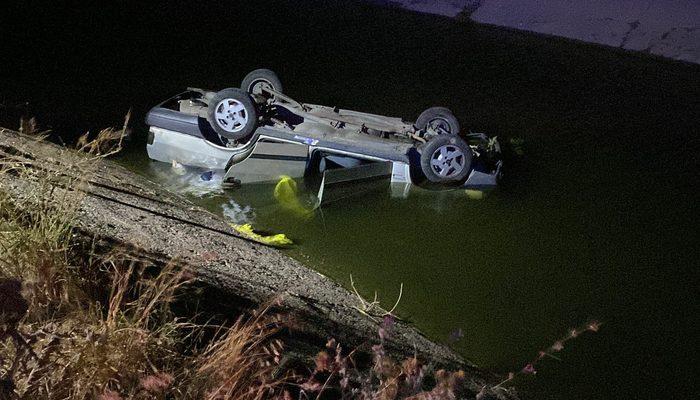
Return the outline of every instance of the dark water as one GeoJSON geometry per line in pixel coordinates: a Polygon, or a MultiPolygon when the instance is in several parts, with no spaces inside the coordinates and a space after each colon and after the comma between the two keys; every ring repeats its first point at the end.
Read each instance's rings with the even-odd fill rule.
{"type": "MultiPolygon", "coordinates": [[[[386,189],[332,204],[306,218],[284,209],[272,196],[273,185],[256,185],[223,195],[212,185],[197,183],[197,175],[175,176],[167,166],[147,161],[143,145],[144,126],[137,122],[134,141],[121,162],[177,190],[186,191],[200,203],[239,222],[252,221],[257,227],[287,234],[299,244],[289,253],[347,286],[350,273],[366,298],[376,290],[384,305],[392,306],[402,282],[405,290],[397,312],[437,340],[448,341],[451,332],[461,329],[463,337],[453,345],[469,359],[502,372],[516,370],[572,327],[596,318],[604,323],[600,332],[569,341],[557,360],[543,360],[536,377],[519,378],[515,385],[530,398],[632,398],[655,399],[693,395],[696,391],[698,316],[697,186],[700,67],[560,40],[456,23],[439,18],[339,3],[229,2],[237,6],[181,3],[82,7],[68,11],[19,10],[8,29],[10,65],[3,65],[2,94],[8,104],[30,100],[30,111],[65,138],[83,130],[117,123],[130,106],[139,120],[151,105],[187,86],[233,87],[248,70],[265,66],[279,71],[289,94],[306,101],[413,118],[425,107],[439,104],[453,108],[464,127],[498,136],[504,141],[523,138],[523,156],[508,153],[503,185],[479,201],[460,193],[413,193],[406,199],[392,198],[386,189]]],[[[4,119],[12,119],[20,110],[5,110],[4,119]]]]}

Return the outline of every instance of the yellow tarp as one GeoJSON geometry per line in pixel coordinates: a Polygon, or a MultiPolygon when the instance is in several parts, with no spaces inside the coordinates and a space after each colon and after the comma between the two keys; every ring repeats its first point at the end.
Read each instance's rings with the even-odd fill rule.
{"type": "MultiPolygon", "coordinates": [[[[295,180],[288,176],[282,176],[280,180],[275,187],[273,193],[274,197],[283,208],[301,217],[309,217],[314,212],[313,208],[307,207],[299,200],[297,184],[295,180]]],[[[287,238],[285,234],[263,235],[256,233],[251,224],[231,224],[232,228],[240,234],[259,243],[275,247],[286,247],[292,245],[293,241],[287,238]]]]}
{"type": "Polygon", "coordinates": [[[276,185],[273,193],[275,198],[282,207],[302,217],[309,217],[313,212],[313,208],[305,206],[299,199],[298,194],[297,182],[292,178],[288,176],[282,176],[280,180],[276,185]]]}
{"type": "Polygon", "coordinates": [[[251,224],[244,224],[240,225],[236,224],[231,224],[234,230],[235,230],[240,234],[250,239],[265,245],[276,247],[286,247],[293,244],[292,240],[288,239],[285,234],[279,234],[264,236],[266,235],[261,235],[255,232],[251,224]]]}

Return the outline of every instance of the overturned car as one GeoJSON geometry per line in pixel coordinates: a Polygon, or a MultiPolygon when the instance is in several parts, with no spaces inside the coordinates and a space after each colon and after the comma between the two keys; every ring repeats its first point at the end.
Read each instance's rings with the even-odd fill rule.
{"type": "Polygon", "coordinates": [[[480,133],[461,135],[458,121],[449,109],[439,106],[427,109],[413,122],[406,122],[401,119],[319,105],[300,103],[285,94],[280,79],[270,70],[258,69],[244,77],[241,88],[228,88],[217,92],[190,88],[149,110],[146,121],[149,126],[148,151],[150,159],[225,171],[224,185],[233,187],[245,183],[271,181],[281,176],[316,178],[308,181],[320,182],[322,192],[324,185],[382,178],[388,179],[391,183],[408,187],[413,184],[431,188],[481,188],[495,186],[501,170],[500,149],[497,140],[480,133]]]}

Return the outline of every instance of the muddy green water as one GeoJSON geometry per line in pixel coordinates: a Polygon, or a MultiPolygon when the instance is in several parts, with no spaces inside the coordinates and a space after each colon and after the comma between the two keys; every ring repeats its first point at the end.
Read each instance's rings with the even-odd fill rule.
{"type": "MultiPolygon", "coordinates": [[[[236,2],[235,12],[223,2],[193,7],[191,3],[125,2],[59,10],[35,7],[29,12],[16,6],[7,12],[15,17],[6,26],[6,58],[0,78],[3,105],[30,101],[29,111],[66,140],[86,129],[118,124],[128,108],[134,108],[135,137],[120,162],[236,222],[251,221],[257,228],[286,233],[298,244],[287,253],[347,286],[352,273],[359,291],[368,298],[376,290],[383,305],[392,306],[402,282],[405,290],[396,312],[438,341],[451,342],[451,333],[461,330],[463,336],[451,345],[476,364],[502,372],[517,370],[569,329],[594,318],[604,323],[599,333],[582,335],[557,355],[563,360],[544,359],[536,376],[519,379],[514,384],[529,398],[576,399],[649,399],[697,397],[698,277],[698,100],[700,96],[700,67],[583,44],[338,1],[261,1],[236,2]],[[479,201],[456,193],[413,193],[406,199],[391,198],[388,190],[379,190],[330,205],[306,218],[287,211],[274,200],[272,185],[256,185],[225,193],[199,180],[196,173],[178,177],[165,165],[146,159],[143,117],[148,108],[187,86],[214,88],[235,86],[246,72],[263,66],[276,70],[283,78],[286,93],[305,101],[410,118],[431,105],[452,107],[465,128],[496,135],[505,142],[521,137],[524,155],[507,154],[503,185],[479,201]]],[[[0,116],[14,126],[16,113],[6,106],[0,116]]]]}

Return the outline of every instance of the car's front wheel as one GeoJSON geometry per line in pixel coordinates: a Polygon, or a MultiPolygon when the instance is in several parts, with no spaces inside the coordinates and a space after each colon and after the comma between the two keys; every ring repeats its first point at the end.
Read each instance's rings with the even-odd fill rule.
{"type": "Polygon", "coordinates": [[[467,177],[471,169],[473,154],[471,149],[465,140],[455,135],[439,135],[430,140],[424,145],[420,159],[421,163],[421,168],[427,179],[432,182],[439,183],[450,183],[462,181],[467,177]]]}
{"type": "Polygon", "coordinates": [[[207,118],[209,123],[216,133],[225,138],[232,140],[238,140],[243,139],[251,135],[256,129],[258,115],[253,101],[248,93],[240,89],[234,88],[229,88],[218,91],[209,102],[207,113],[207,118]]]}

